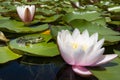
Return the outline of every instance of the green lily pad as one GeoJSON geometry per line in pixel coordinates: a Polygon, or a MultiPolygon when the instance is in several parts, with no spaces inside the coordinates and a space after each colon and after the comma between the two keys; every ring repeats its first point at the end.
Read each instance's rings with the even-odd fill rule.
{"type": "Polygon", "coordinates": [[[71,24],[73,28],[78,28],[81,32],[85,30],[86,28],[88,30],[90,34],[92,34],[96,32],[99,33],[100,37],[99,35],[99,38],[105,38],[105,40],[107,43],[108,45],[108,43],[111,44],[112,43],[113,45],[113,42],[117,42],[120,41],[120,35],[119,37],[120,33],[115,31],[112,30],[112,29],[105,27],[107,26],[102,26],[94,23],[83,20],[77,19],[78,20],[74,20],[69,23],[71,24]]]}
{"type": "MultiPolygon", "coordinates": [[[[119,25],[120,25],[120,21],[110,21],[112,22],[108,22],[108,24],[119,25]]],[[[117,27],[117,26],[116,25],[116,27],[117,27]]]]}
{"type": "Polygon", "coordinates": [[[38,16],[35,16],[35,18],[40,20],[40,22],[49,22],[47,23],[53,22],[60,18],[61,17],[63,16],[61,15],[54,15],[49,17],[45,17],[40,15],[36,15],[38,16]]]}
{"type": "Polygon", "coordinates": [[[120,6],[112,6],[114,7],[110,7],[109,6],[108,11],[113,12],[120,12],[120,6]]]}
{"type": "Polygon", "coordinates": [[[67,22],[69,22],[76,19],[83,19],[89,21],[90,21],[100,18],[100,16],[101,14],[96,11],[81,11],[83,12],[79,12],[69,13],[64,16],[63,19],[64,20],[67,22]]]}
{"type": "Polygon", "coordinates": [[[119,80],[120,79],[119,75],[120,69],[120,59],[118,58],[116,58],[116,59],[112,61],[101,66],[102,67],[104,68],[99,69],[101,68],[96,69],[98,68],[91,70],[94,75],[100,80],[119,80]]]}
{"type": "Polygon", "coordinates": [[[97,19],[89,22],[94,23],[99,25],[106,26],[106,22],[105,18],[101,18],[103,17],[97,19]]]}
{"type": "Polygon", "coordinates": [[[116,42],[120,41],[120,36],[112,35],[103,35],[101,36],[102,35],[99,36],[100,38],[104,37],[106,42],[116,42]]]}
{"type": "Polygon", "coordinates": [[[40,34],[30,34],[32,35],[28,35],[21,37],[20,37],[11,41],[10,41],[9,45],[11,49],[16,50],[22,51],[20,52],[23,53],[27,55],[33,56],[37,56],[52,57],[60,54],[59,53],[57,46],[54,42],[50,41],[52,37],[50,36],[52,35],[40,34]]]}
{"type": "Polygon", "coordinates": [[[4,47],[0,47],[0,64],[5,63],[9,61],[17,59],[21,57],[21,55],[17,54],[12,51],[7,47],[6,46],[4,47]]]}
{"type": "Polygon", "coordinates": [[[31,33],[38,32],[48,29],[48,24],[36,25],[38,24],[32,24],[28,26],[25,26],[23,22],[15,21],[17,20],[4,19],[0,19],[0,30],[8,32],[17,33],[31,33]]]}
{"type": "Polygon", "coordinates": [[[78,28],[81,30],[79,31],[84,31],[86,28],[90,33],[94,34],[93,33],[97,32],[101,35],[112,35],[110,36],[115,35],[120,35],[120,33],[112,30],[112,29],[105,27],[107,26],[103,26],[96,24],[94,24],[90,22],[84,20],[78,19],[72,21],[69,23],[73,26],[71,27],[78,28]]]}
{"type": "Polygon", "coordinates": [[[120,58],[120,51],[115,49],[114,50],[113,49],[114,53],[119,55],[120,58]]]}

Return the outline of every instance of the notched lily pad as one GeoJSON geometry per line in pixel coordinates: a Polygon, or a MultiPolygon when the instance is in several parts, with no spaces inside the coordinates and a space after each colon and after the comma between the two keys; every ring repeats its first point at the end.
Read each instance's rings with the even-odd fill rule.
{"type": "Polygon", "coordinates": [[[50,41],[52,37],[51,36],[50,34],[43,34],[39,33],[41,34],[36,34],[28,35],[21,37],[18,38],[11,41],[10,41],[9,45],[11,49],[16,50],[18,50],[22,52],[27,55],[33,56],[37,56],[52,57],[58,55],[59,53],[57,46],[54,42],[50,41]]]}
{"type": "Polygon", "coordinates": [[[45,24],[39,25],[36,23],[37,24],[32,24],[28,26],[25,26],[23,22],[20,22],[15,20],[5,19],[1,19],[0,22],[0,30],[3,31],[15,33],[31,33],[38,32],[48,29],[48,24],[45,24]]]}

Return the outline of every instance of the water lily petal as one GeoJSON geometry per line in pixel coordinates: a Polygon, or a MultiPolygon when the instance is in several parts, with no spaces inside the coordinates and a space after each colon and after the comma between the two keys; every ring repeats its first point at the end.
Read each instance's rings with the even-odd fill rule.
{"type": "Polygon", "coordinates": [[[89,37],[89,35],[88,30],[84,30],[82,33],[82,37],[86,39],[90,38],[89,37]]]}
{"type": "Polygon", "coordinates": [[[78,66],[72,66],[73,71],[78,74],[81,75],[87,76],[88,75],[92,75],[92,74],[89,70],[84,67],[78,66]]]}
{"type": "Polygon", "coordinates": [[[104,39],[102,39],[96,43],[94,47],[94,50],[98,50],[102,47],[104,43],[104,39]]]}
{"type": "Polygon", "coordinates": [[[90,64],[87,66],[94,66],[94,64],[98,63],[102,58],[103,60],[103,55],[105,48],[102,48],[98,50],[90,53],[90,54],[87,55],[90,57],[87,57],[87,62],[86,63],[90,64]]]}
{"type": "Polygon", "coordinates": [[[31,15],[31,20],[32,20],[34,16],[33,16],[35,12],[35,5],[30,5],[32,6],[28,7],[30,11],[31,15]]]}
{"type": "Polygon", "coordinates": [[[80,36],[80,32],[77,28],[73,31],[72,36],[75,41],[77,37],[78,38],[80,36]]]}
{"type": "Polygon", "coordinates": [[[110,54],[106,55],[103,55],[104,57],[102,60],[97,63],[96,64],[95,66],[103,64],[108,62],[112,60],[118,56],[117,54],[110,54]]]}
{"type": "Polygon", "coordinates": [[[73,65],[80,65],[81,62],[84,58],[85,53],[82,49],[78,48],[75,52],[74,50],[74,55],[73,53],[75,64],[73,65]]]}
{"type": "Polygon", "coordinates": [[[90,35],[90,38],[88,42],[90,46],[91,45],[96,44],[98,40],[98,33],[94,33],[91,37],[90,35]]]}
{"type": "Polygon", "coordinates": [[[25,11],[24,6],[17,6],[16,10],[17,8],[17,12],[19,16],[22,20],[23,22],[24,20],[24,13],[25,11]]]}
{"type": "Polygon", "coordinates": [[[35,5],[25,5],[21,6],[17,6],[16,10],[17,8],[17,12],[19,16],[23,22],[31,22],[33,19],[35,11],[35,5]]]}
{"type": "Polygon", "coordinates": [[[72,42],[73,42],[72,36],[71,35],[69,31],[67,30],[62,30],[62,31],[58,33],[58,35],[62,41],[63,43],[72,42]]]}
{"type": "Polygon", "coordinates": [[[62,46],[60,49],[60,51],[61,55],[66,62],[71,65],[75,65],[73,64],[75,63],[73,54],[74,54],[72,49],[71,46],[67,45],[65,45],[67,46],[63,48],[62,46]]]}
{"type": "Polygon", "coordinates": [[[74,64],[73,55],[72,57],[73,51],[72,46],[70,44],[66,43],[64,39],[60,37],[63,37],[62,35],[64,34],[62,33],[58,33],[57,40],[60,52],[63,58],[68,64],[73,65],[74,64]]]}

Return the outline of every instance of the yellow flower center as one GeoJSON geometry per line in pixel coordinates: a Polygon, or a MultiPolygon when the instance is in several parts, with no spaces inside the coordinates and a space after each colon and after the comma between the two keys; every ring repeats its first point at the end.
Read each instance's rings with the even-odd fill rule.
{"type": "MultiPolygon", "coordinates": [[[[77,47],[79,46],[78,43],[72,43],[72,45],[73,49],[79,48],[77,47]]],[[[82,45],[82,48],[85,52],[87,50],[88,46],[86,45],[82,45]]]]}
{"type": "Polygon", "coordinates": [[[87,45],[83,45],[82,48],[85,52],[86,51],[88,47],[87,45]]]}
{"type": "Polygon", "coordinates": [[[77,43],[73,43],[72,46],[74,49],[78,47],[78,44],[77,43]]]}

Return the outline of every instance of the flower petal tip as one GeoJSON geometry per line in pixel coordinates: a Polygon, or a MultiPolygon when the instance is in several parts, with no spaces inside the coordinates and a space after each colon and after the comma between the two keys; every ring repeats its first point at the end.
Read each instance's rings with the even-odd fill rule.
{"type": "Polygon", "coordinates": [[[89,71],[89,70],[84,67],[78,66],[72,66],[73,71],[78,74],[82,76],[89,76],[93,74],[89,71]]]}
{"type": "Polygon", "coordinates": [[[104,56],[103,60],[102,60],[95,65],[98,65],[104,64],[118,57],[118,54],[107,54],[109,55],[104,55],[104,56]]]}

